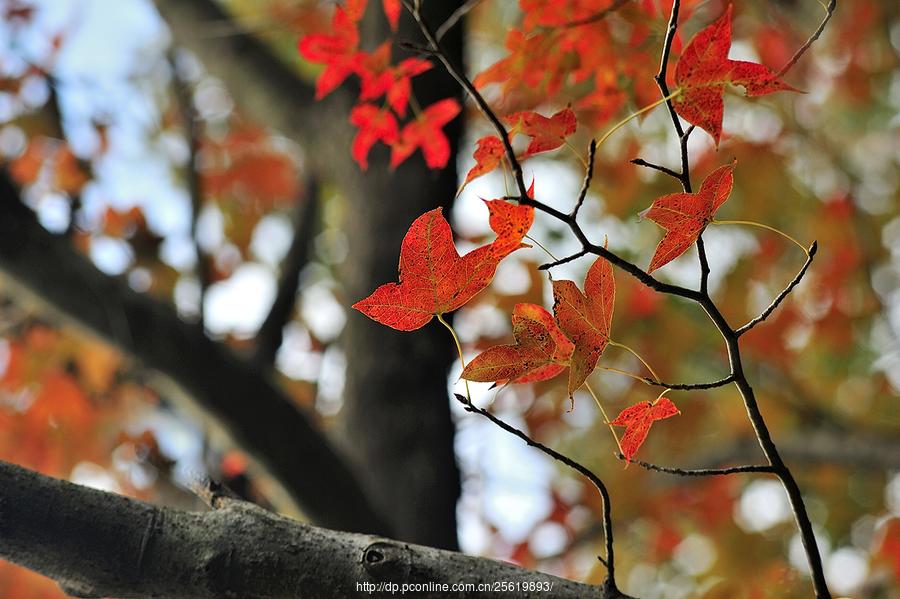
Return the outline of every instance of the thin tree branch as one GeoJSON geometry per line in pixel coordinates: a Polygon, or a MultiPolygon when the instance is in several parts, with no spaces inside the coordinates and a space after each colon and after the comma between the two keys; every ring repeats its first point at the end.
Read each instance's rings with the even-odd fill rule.
{"type": "Polygon", "coordinates": [[[481,2],[481,0],[468,0],[461,5],[439,26],[435,32],[435,37],[437,41],[440,41],[446,34],[452,28],[463,18],[481,2]]]}
{"type": "Polygon", "coordinates": [[[778,71],[777,75],[781,77],[787,73],[799,60],[812,45],[822,35],[836,8],[837,0],[830,0],[826,10],[826,14],[819,26],[815,31],[782,68],[778,71]]]}
{"type": "Polygon", "coordinates": [[[466,397],[459,394],[455,394],[456,399],[462,403],[467,411],[478,414],[486,418],[499,427],[521,439],[528,445],[537,449],[559,462],[569,467],[588,479],[597,489],[603,500],[603,526],[605,541],[605,559],[599,558],[607,566],[607,580],[605,586],[608,592],[618,593],[615,581],[615,571],[614,548],[610,496],[604,483],[593,471],[568,457],[536,441],[522,431],[510,425],[487,410],[477,407],[466,397]]]}
{"type": "Polygon", "coordinates": [[[219,599],[226,597],[262,599],[341,598],[367,593],[389,594],[404,592],[424,597],[447,597],[450,584],[470,584],[466,597],[496,597],[490,590],[476,590],[478,584],[496,581],[534,585],[536,590],[515,595],[527,597],[596,597],[598,588],[492,560],[371,536],[319,528],[268,512],[255,505],[217,495],[212,512],[193,512],[171,509],[52,478],[0,461],[0,557],[36,571],[57,581],[66,593],[79,597],[118,597],[136,599],[219,599]]]}
{"type": "Polygon", "coordinates": [[[673,170],[663,166],[648,162],[640,158],[636,158],[629,161],[633,164],[653,169],[661,172],[680,181],[681,181],[681,175],[673,170]]]}
{"type": "Polygon", "coordinates": [[[714,381],[702,383],[671,383],[660,381],[647,377],[641,378],[646,384],[654,386],[667,388],[673,390],[703,390],[716,388],[725,386],[735,381],[733,375],[730,375],[721,379],[714,381]]]}
{"type": "Polygon", "coordinates": [[[589,145],[588,154],[587,167],[582,186],[575,205],[571,213],[571,219],[576,220],[579,212],[585,200],[590,187],[593,175],[597,145],[596,140],[592,139],[589,145]]]}
{"type": "Polygon", "coordinates": [[[722,468],[686,469],[674,467],[667,467],[632,459],[626,460],[623,454],[617,453],[617,458],[639,466],[647,470],[680,476],[687,477],[721,476],[742,473],[774,473],[773,467],[769,465],[746,465],[722,468]]]}
{"type": "Polygon", "coordinates": [[[580,258],[590,253],[584,249],[576,253],[554,261],[552,262],[543,264],[537,267],[540,270],[548,270],[555,267],[571,262],[580,258]]]}
{"type": "Polygon", "coordinates": [[[808,257],[802,268],[794,278],[761,314],[736,330],[735,335],[739,337],[767,319],[772,313],[793,290],[801,281],[811,265],[817,250],[817,242],[814,241],[808,251],[808,257]]]}
{"type": "Polygon", "coordinates": [[[297,199],[295,209],[293,238],[287,253],[282,261],[276,296],[268,313],[256,336],[254,358],[258,363],[270,365],[274,363],[276,355],[282,343],[284,326],[290,321],[295,307],[301,272],[308,262],[310,245],[315,231],[317,207],[319,203],[319,186],[315,178],[309,178],[302,197],[297,199]]]}

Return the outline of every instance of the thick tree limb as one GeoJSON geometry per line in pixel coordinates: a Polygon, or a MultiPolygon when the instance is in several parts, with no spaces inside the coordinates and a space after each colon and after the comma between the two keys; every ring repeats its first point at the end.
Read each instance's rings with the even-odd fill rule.
{"type": "MultiPolygon", "coordinates": [[[[194,599],[290,599],[302,597],[340,598],[362,594],[362,583],[381,584],[444,584],[508,582],[552,584],[551,592],[514,592],[515,597],[622,597],[603,593],[601,589],[492,560],[364,535],[321,529],[271,513],[251,504],[223,498],[216,502],[222,508],[208,512],[190,512],[158,507],[140,501],[50,478],[0,461],[0,557],[39,572],[59,582],[67,593],[81,597],[96,597],[194,599]]],[[[497,596],[501,594],[473,591],[452,594],[465,597],[497,596]]],[[[410,593],[418,597],[446,597],[448,592],[410,593]]]]}
{"type": "Polygon", "coordinates": [[[361,531],[383,531],[380,521],[346,465],[327,441],[290,398],[256,367],[239,359],[225,347],[207,338],[200,327],[182,322],[170,306],[133,291],[124,279],[105,276],[65,241],[42,228],[31,211],[22,204],[17,190],[4,173],[0,178],[0,272],[97,335],[111,341],[149,367],[162,374],[222,426],[231,437],[259,461],[276,477],[311,519],[322,525],[361,531]]]}

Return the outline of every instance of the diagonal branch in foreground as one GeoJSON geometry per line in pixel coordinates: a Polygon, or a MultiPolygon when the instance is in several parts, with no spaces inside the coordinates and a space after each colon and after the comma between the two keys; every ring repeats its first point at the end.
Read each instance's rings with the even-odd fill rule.
{"type": "Polygon", "coordinates": [[[357,531],[381,532],[385,529],[346,463],[326,438],[285,392],[275,385],[269,374],[205,336],[201,327],[180,320],[170,305],[132,290],[125,279],[105,275],[67,241],[44,230],[30,210],[21,203],[18,191],[5,173],[0,173],[0,273],[14,291],[35,297],[90,332],[108,340],[157,373],[156,386],[183,406],[208,413],[216,424],[272,474],[306,515],[318,524],[357,531]]]}
{"type": "MultiPolygon", "coordinates": [[[[534,591],[516,596],[531,597],[598,597],[598,588],[487,559],[369,536],[314,527],[236,500],[214,501],[222,509],[206,512],[191,512],[166,508],[47,477],[6,462],[0,462],[0,558],[25,566],[57,581],[66,593],[80,597],[118,597],[130,599],[218,599],[232,597],[259,599],[342,598],[376,590],[378,584],[426,585],[421,593],[405,588],[417,597],[446,597],[451,584],[476,584],[494,581],[534,585],[549,592],[534,591]]],[[[489,592],[466,592],[467,597],[497,596],[489,592]]]]}

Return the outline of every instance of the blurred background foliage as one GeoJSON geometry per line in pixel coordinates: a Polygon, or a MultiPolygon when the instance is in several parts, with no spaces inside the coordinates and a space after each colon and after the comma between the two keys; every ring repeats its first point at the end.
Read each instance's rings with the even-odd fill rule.
{"type": "MultiPolygon", "coordinates": [[[[348,205],[329,181],[313,188],[304,166],[307,149],[251,120],[191,53],[171,49],[168,31],[149,0],[0,2],[0,154],[46,229],[66,236],[103,271],[171,304],[190,322],[202,317],[208,334],[245,353],[274,298],[279,266],[291,243],[295,214],[316,201],[310,249],[276,363],[280,382],[327,427],[340,416],[346,358],[337,342],[354,300],[342,291],[341,266],[352,257],[342,225],[348,205]],[[202,190],[201,204],[192,212],[191,184],[202,190]]],[[[773,433],[804,489],[834,592],[860,597],[900,598],[900,147],[900,5],[890,0],[843,1],[823,37],[786,77],[803,95],[778,94],[755,100],[726,95],[725,135],[717,152],[706,134],[694,133],[690,144],[694,180],[736,158],[735,191],[719,216],[771,224],[820,249],[809,276],[774,315],[742,340],[747,369],[773,433]]],[[[49,474],[167,504],[195,507],[188,483],[206,473],[263,502],[269,497],[266,479],[254,477],[241,450],[213,439],[202,420],[180,412],[148,380],[139,363],[75,327],[58,324],[39,303],[23,302],[0,282],[0,458],[49,474]]],[[[564,385],[555,381],[500,390],[473,384],[475,398],[545,442],[594,467],[612,490],[623,591],[642,597],[805,597],[808,593],[801,550],[785,495],[775,480],[751,475],[703,480],[674,478],[618,463],[608,432],[589,397],[578,395],[570,413],[564,385]]],[[[578,150],[620,118],[656,99],[655,74],[669,6],[652,0],[633,2],[583,31],[561,30],[530,1],[483,1],[466,21],[468,68],[501,113],[534,108],[546,114],[571,102],[580,118],[572,146],[578,150]]],[[[599,500],[589,487],[474,416],[454,411],[463,490],[458,511],[461,549],[569,577],[601,581],[599,500]]],[[[677,190],[671,178],[627,163],[634,157],[677,165],[677,146],[665,110],[658,110],[615,135],[599,152],[595,181],[583,214],[585,230],[637,264],[647,264],[661,230],[636,216],[657,196],[677,190]]],[[[728,374],[723,343],[695,305],[653,293],[619,272],[613,338],[638,350],[665,381],[699,382],[728,374]]],[[[665,465],[692,467],[761,460],[736,390],[671,392],[683,415],[655,427],[639,458],[665,465]]],[[[722,226],[707,231],[714,295],[732,324],[751,319],[791,280],[804,259],[796,247],[760,230],[722,226]]],[[[547,276],[535,268],[548,259],[538,248],[516,253],[502,265],[493,286],[455,316],[468,355],[510,338],[509,315],[517,302],[551,303],[547,276]]],[[[823,8],[815,1],[737,2],[733,57],[783,64],[821,20],[823,8]]],[[[296,57],[297,37],[329,27],[331,4],[282,0],[233,0],[227,3],[238,21],[311,81],[317,70],[296,57]]],[[[583,171],[575,152],[564,149],[525,164],[539,199],[562,209],[572,205],[583,171]]],[[[481,198],[502,197],[505,177],[498,171],[469,184],[451,213],[461,249],[490,237],[481,198]]],[[[658,392],[612,372],[597,370],[591,381],[612,413],[658,392]]],[[[0,595],[11,599],[62,596],[55,587],[34,574],[0,563],[0,595]]],[[[578,249],[577,242],[555,223],[539,218],[531,234],[560,257],[578,249]]],[[[724,2],[685,2],[682,40],[721,13],[724,2]]],[[[458,165],[468,171],[475,139],[492,132],[471,106],[458,165]]],[[[661,278],[693,286],[698,277],[694,250],[660,272],[661,278]]],[[[611,347],[600,365],[641,373],[640,362],[611,347]]],[[[554,270],[554,277],[582,280],[588,260],[554,270]]],[[[211,23],[198,36],[237,36],[231,22],[211,23]]],[[[452,387],[460,371],[457,363],[447,378],[452,387]]]]}

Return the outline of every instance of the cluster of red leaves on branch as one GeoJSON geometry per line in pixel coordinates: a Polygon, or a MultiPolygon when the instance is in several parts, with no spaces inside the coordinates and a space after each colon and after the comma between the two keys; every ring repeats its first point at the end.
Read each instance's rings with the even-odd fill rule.
{"type": "MultiPolygon", "coordinates": [[[[500,85],[502,103],[506,109],[517,110],[537,107],[548,97],[569,96],[587,124],[596,127],[607,121],[623,108],[630,95],[640,106],[652,101],[658,91],[651,77],[658,63],[658,39],[665,24],[664,15],[668,8],[653,0],[624,3],[620,0],[519,0],[523,16],[521,27],[510,29],[504,43],[509,54],[479,74],[473,81],[479,89],[494,83],[500,85]],[[610,18],[627,21],[629,34],[625,37],[614,35],[608,22],[610,18]]],[[[698,2],[683,2],[682,15],[686,18],[698,2]]]]}
{"type": "MultiPolygon", "coordinates": [[[[489,284],[500,260],[521,247],[534,217],[533,208],[498,199],[487,203],[497,240],[460,257],[454,246],[450,226],[436,208],[415,220],[402,243],[398,283],[387,283],[353,306],[374,320],[399,330],[411,331],[464,305],[489,284]]],[[[583,292],[574,281],[552,280],[554,300],[553,314],[537,304],[519,303],[511,315],[514,343],[491,347],[473,359],[462,371],[461,379],[499,384],[539,382],[554,378],[568,368],[568,393],[570,397],[587,382],[609,342],[615,301],[615,281],[612,264],[600,256],[588,270],[583,292]]],[[[675,68],[676,90],[671,97],[675,110],[689,122],[709,131],[718,145],[723,115],[722,95],[726,84],[743,85],[750,96],[791,89],[764,65],[727,59],[731,41],[731,7],[717,20],[699,32],[688,44],[675,68]]],[[[676,193],[660,197],[641,215],[667,229],[647,269],[650,273],[677,258],[692,246],[732,191],[734,163],[718,167],[704,180],[698,193],[676,193]]],[[[570,22],[587,19],[615,3],[591,1],[540,3],[522,0],[525,30],[511,33],[514,38],[527,40],[511,54],[476,77],[476,86],[498,81],[525,81],[529,75],[519,67],[535,72],[534,56],[519,54],[535,40],[544,45],[543,36],[557,36],[554,40],[589,41],[603,27],[572,27],[570,22]]],[[[576,112],[569,106],[548,117],[533,111],[519,111],[505,117],[509,139],[520,133],[531,139],[518,161],[561,147],[577,128],[576,112]]],[[[626,427],[620,445],[626,459],[631,459],[642,445],[653,422],[681,413],[671,401],[661,395],[654,402],[642,401],[622,411],[609,425],[626,427]]],[[[354,146],[354,154],[361,162],[376,140],[395,139],[396,127],[393,116],[369,104],[355,107],[350,120],[362,128],[354,146]]],[[[463,184],[494,169],[506,160],[506,145],[499,135],[479,138],[474,156],[476,163],[468,173],[463,184]]],[[[418,128],[417,144],[424,148],[443,137],[428,116],[418,128]]],[[[588,61],[565,66],[577,81],[579,69],[598,69],[588,61]]],[[[552,79],[563,67],[559,64],[541,75],[552,79]]],[[[560,78],[547,92],[559,93],[560,78]]],[[[393,148],[402,161],[409,152],[393,148]]],[[[443,115],[450,119],[458,108],[447,109],[443,115]]],[[[553,53],[548,51],[542,58],[549,61],[553,53]]],[[[585,50],[578,55],[593,56],[585,50]]]]}
{"type": "MultiPolygon", "coordinates": [[[[317,33],[304,36],[299,43],[299,52],[306,60],[325,65],[316,82],[316,98],[320,99],[332,92],[352,74],[361,79],[358,102],[351,112],[350,122],[359,129],[351,147],[351,154],[363,169],[367,169],[369,152],[376,143],[382,142],[391,148],[390,168],[395,168],[420,148],[429,168],[443,168],[450,159],[450,145],[441,128],[459,114],[461,107],[455,98],[445,98],[421,110],[413,99],[411,82],[412,78],[433,68],[431,62],[418,58],[407,58],[395,64],[392,60],[392,40],[386,41],[371,52],[360,50],[358,25],[365,12],[367,0],[353,0],[335,8],[329,33],[317,33]],[[412,117],[402,128],[398,120],[406,117],[411,104],[413,109],[412,117]],[[374,103],[383,97],[382,105],[374,103]]],[[[393,30],[397,29],[401,6],[399,0],[383,0],[383,10],[393,30]]]]}

